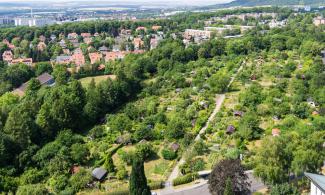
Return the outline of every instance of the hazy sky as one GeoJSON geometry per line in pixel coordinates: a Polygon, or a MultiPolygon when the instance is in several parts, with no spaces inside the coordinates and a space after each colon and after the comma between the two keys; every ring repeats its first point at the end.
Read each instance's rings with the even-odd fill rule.
{"type": "MultiPolygon", "coordinates": [[[[213,4],[224,3],[232,1],[233,0],[97,0],[95,1],[107,2],[111,2],[115,4],[122,3],[136,3],[136,4],[145,2],[148,3],[156,3],[169,2],[177,4],[192,5],[206,5],[213,4]]],[[[0,2],[23,2],[21,3],[28,2],[34,2],[36,1],[41,2],[74,2],[78,1],[87,2],[91,2],[88,0],[0,0],[0,2]]]]}

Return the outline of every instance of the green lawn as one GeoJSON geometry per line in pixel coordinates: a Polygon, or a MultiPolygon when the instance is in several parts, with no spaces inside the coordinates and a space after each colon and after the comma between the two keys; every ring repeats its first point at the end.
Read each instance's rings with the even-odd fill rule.
{"type": "Polygon", "coordinates": [[[86,77],[79,80],[81,83],[83,87],[87,87],[93,78],[94,78],[96,84],[100,83],[102,81],[106,80],[108,78],[114,79],[117,77],[114,75],[102,75],[100,76],[86,77]]]}

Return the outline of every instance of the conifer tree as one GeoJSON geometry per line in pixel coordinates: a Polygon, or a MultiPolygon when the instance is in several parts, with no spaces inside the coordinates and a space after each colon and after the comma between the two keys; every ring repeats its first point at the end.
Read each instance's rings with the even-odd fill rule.
{"type": "Polygon", "coordinates": [[[130,176],[129,189],[130,195],[150,195],[151,193],[149,188],[147,184],[147,181],[144,170],[143,159],[142,159],[138,157],[134,157],[133,161],[131,174],[130,176]]]}

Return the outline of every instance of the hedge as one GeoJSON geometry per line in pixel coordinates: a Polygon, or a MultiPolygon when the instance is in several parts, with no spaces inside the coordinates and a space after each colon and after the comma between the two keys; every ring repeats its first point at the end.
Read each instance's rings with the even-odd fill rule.
{"type": "Polygon", "coordinates": [[[161,152],[162,155],[165,160],[173,160],[177,157],[177,153],[173,151],[170,149],[163,149],[161,152]]]}
{"type": "Polygon", "coordinates": [[[119,189],[115,191],[109,192],[108,191],[107,195],[129,195],[129,189],[128,188],[126,189],[119,189]]]}
{"type": "Polygon", "coordinates": [[[175,186],[183,184],[189,183],[193,181],[199,177],[198,173],[188,173],[190,174],[186,174],[186,175],[175,178],[172,183],[173,183],[173,186],[175,186]]]}
{"type": "Polygon", "coordinates": [[[162,181],[154,181],[156,182],[151,182],[148,184],[150,188],[150,190],[162,189],[164,186],[162,181]]]}

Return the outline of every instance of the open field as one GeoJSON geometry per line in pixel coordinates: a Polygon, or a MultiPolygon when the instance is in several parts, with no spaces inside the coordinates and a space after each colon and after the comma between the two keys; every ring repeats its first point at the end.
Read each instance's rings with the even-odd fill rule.
{"type": "Polygon", "coordinates": [[[83,87],[87,87],[88,86],[92,79],[94,79],[96,84],[100,83],[102,81],[106,80],[107,78],[116,79],[116,75],[101,75],[99,76],[87,77],[80,79],[80,81],[83,87]]]}

